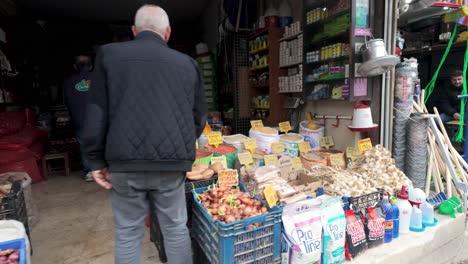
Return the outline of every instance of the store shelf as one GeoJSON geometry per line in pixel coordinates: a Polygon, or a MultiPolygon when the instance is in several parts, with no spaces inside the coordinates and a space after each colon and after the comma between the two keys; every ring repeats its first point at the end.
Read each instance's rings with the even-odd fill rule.
{"type": "Polygon", "coordinates": [[[251,68],[248,70],[253,71],[261,71],[269,68],[269,65],[265,65],[267,66],[263,66],[258,68],[251,68]]]}
{"type": "Polygon", "coordinates": [[[249,109],[254,110],[270,110],[270,108],[264,108],[252,107],[249,109]]]}
{"type": "Polygon", "coordinates": [[[281,38],[279,41],[280,42],[294,39],[300,36],[301,34],[302,36],[302,32],[303,31],[299,32],[293,35],[281,38]]]}
{"type": "Polygon", "coordinates": [[[311,81],[307,82],[307,81],[304,83],[309,84],[316,83],[331,82],[335,81],[348,79],[350,77],[342,77],[338,78],[323,80],[319,80],[311,81]]]}
{"type": "Polygon", "coordinates": [[[304,62],[300,61],[302,62],[299,62],[287,65],[280,65],[280,68],[289,68],[297,66],[302,64],[304,62]]]}
{"type": "Polygon", "coordinates": [[[340,11],[322,20],[317,21],[310,24],[307,24],[306,27],[310,28],[314,28],[318,26],[321,26],[328,22],[329,22],[338,17],[347,13],[351,12],[351,9],[348,8],[340,11]]]}
{"type": "MultiPolygon", "coordinates": [[[[407,50],[403,50],[402,53],[403,56],[415,54],[419,54],[426,53],[441,51],[442,52],[446,49],[447,45],[448,44],[440,44],[438,45],[434,45],[429,47],[425,47],[416,49],[407,50]]],[[[452,45],[451,50],[460,48],[464,48],[466,47],[466,43],[464,40],[463,42],[455,43],[452,45]]]]}
{"type": "Polygon", "coordinates": [[[348,29],[344,31],[336,34],[337,35],[330,36],[320,39],[309,42],[311,43],[306,44],[306,47],[311,47],[316,45],[321,44],[324,42],[335,40],[337,40],[344,37],[349,37],[349,29],[348,29]]]}
{"type": "Polygon", "coordinates": [[[264,84],[262,85],[252,85],[249,87],[254,88],[269,88],[269,85],[268,84],[264,84]]]}
{"type": "Polygon", "coordinates": [[[308,65],[311,65],[326,64],[326,63],[331,61],[340,60],[349,59],[349,55],[344,55],[346,56],[335,57],[337,58],[331,58],[327,59],[314,62],[310,62],[306,64],[308,65]]]}
{"type": "Polygon", "coordinates": [[[267,34],[269,30],[268,28],[264,28],[266,29],[262,29],[258,31],[255,33],[251,34],[248,38],[249,39],[253,39],[259,36],[261,36],[267,34]]]}
{"type": "Polygon", "coordinates": [[[265,48],[264,48],[257,50],[253,51],[249,51],[249,55],[253,55],[264,52],[266,52],[270,49],[267,47],[265,48]]]}
{"type": "Polygon", "coordinates": [[[277,93],[282,94],[297,93],[301,93],[304,91],[300,90],[302,91],[280,91],[277,93]]]}

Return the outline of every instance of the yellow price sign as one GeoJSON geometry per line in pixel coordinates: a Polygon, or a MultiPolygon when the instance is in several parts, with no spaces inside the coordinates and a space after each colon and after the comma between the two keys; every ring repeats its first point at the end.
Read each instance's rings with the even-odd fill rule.
{"type": "Polygon", "coordinates": [[[262,120],[251,120],[250,123],[251,123],[251,127],[254,128],[259,128],[264,127],[262,120]]]}
{"type": "Polygon", "coordinates": [[[255,138],[251,138],[249,139],[248,139],[244,141],[244,145],[245,149],[246,149],[250,151],[250,154],[251,152],[252,154],[257,147],[257,143],[255,138]]]}
{"type": "Polygon", "coordinates": [[[343,154],[339,153],[341,154],[331,154],[329,157],[330,161],[330,165],[333,167],[345,168],[344,167],[346,166],[345,163],[343,154]]]}
{"type": "Polygon", "coordinates": [[[219,133],[214,133],[212,132],[207,135],[208,140],[208,144],[213,146],[217,147],[222,144],[223,144],[222,135],[219,133]]]}
{"type": "Polygon", "coordinates": [[[221,163],[224,169],[228,168],[227,167],[227,161],[226,156],[219,156],[217,157],[212,157],[211,160],[211,164],[220,163],[221,163]]]}
{"type": "Polygon", "coordinates": [[[293,164],[296,169],[302,169],[303,167],[303,165],[300,157],[295,157],[297,158],[293,158],[292,161],[293,164]]]}
{"type": "Polygon", "coordinates": [[[309,142],[300,142],[299,144],[298,142],[298,147],[301,154],[303,153],[305,154],[311,151],[311,148],[309,142]]]}
{"type": "Polygon", "coordinates": [[[276,142],[271,144],[272,151],[277,154],[283,153],[285,150],[285,148],[284,143],[280,142],[276,142]]]}
{"type": "Polygon", "coordinates": [[[241,152],[243,153],[239,153],[238,156],[239,163],[248,167],[249,165],[254,163],[252,156],[250,152],[241,152]]]}
{"type": "Polygon", "coordinates": [[[223,170],[218,173],[218,185],[221,187],[227,187],[238,186],[239,182],[239,179],[237,170],[233,170],[229,169],[230,170],[223,170]]]}
{"type": "Polygon", "coordinates": [[[277,205],[278,199],[279,201],[278,195],[272,184],[270,184],[265,187],[264,192],[265,199],[267,202],[270,208],[271,208],[277,205]]]}
{"type": "Polygon", "coordinates": [[[264,157],[264,161],[265,165],[269,165],[278,166],[278,160],[277,155],[265,155],[264,157]]]}
{"type": "Polygon", "coordinates": [[[280,131],[286,133],[287,135],[288,131],[292,130],[291,129],[291,126],[289,121],[284,121],[286,122],[282,122],[278,124],[279,126],[280,131]]]}
{"type": "Polygon", "coordinates": [[[328,150],[330,147],[335,145],[334,142],[333,137],[329,136],[327,137],[321,137],[320,140],[320,147],[325,148],[328,150]]]}
{"type": "Polygon", "coordinates": [[[360,150],[354,147],[347,147],[346,152],[346,154],[347,158],[351,159],[353,161],[360,157],[361,155],[361,154],[360,150]]]}
{"type": "Polygon", "coordinates": [[[196,149],[199,149],[199,145],[198,140],[196,140],[195,145],[196,149]]]}
{"type": "Polygon", "coordinates": [[[360,151],[362,154],[366,152],[368,150],[373,148],[372,143],[370,139],[371,138],[367,138],[358,141],[358,147],[360,151]]]}

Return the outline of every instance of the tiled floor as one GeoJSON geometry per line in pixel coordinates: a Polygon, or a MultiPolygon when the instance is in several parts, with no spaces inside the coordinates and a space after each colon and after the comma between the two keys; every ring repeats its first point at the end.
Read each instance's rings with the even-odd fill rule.
{"type": "MultiPolygon", "coordinates": [[[[37,223],[33,226],[31,236],[34,253],[32,259],[34,264],[113,264],[113,223],[108,192],[93,183],[88,183],[79,177],[80,173],[74,173],[69,177],[54,176],[43,182],[33,185],[33,197],[36,203],[38,219],[37,223]]],[[[143,264],[160,263],[157,250],[154,245],[149,239],[149,229],[147,229],[143,243],[143,264]]]]}

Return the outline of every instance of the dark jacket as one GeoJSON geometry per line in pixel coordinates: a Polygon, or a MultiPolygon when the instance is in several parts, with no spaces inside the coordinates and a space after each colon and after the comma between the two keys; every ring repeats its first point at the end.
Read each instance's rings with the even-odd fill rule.
{"type": "Polygon", "coordinates": [[[451,117],[456,113],[460,113],[460,105],[461,101],[456,97],[461,94],[463,87],[457,87],[453,86],[450,82],[450,84],[442,87],[436,87],[428,102],[427,106],[429,112],[433,113],[433,107],[437,107],[440,114],[444,113],[451,117]]]}
{"type": "Polygon", "coordinates": [[[69,76],[65,79],[63,87],[64,93],[64,100],[70,114],[73,127],[78,133],[84,127],[86,110],[88,91],[89,93],[90,84],[91,72],[85,70],[75,72],[69,76]]]}
{"type": "Polygon", "coordinates": [[[196,62],[191,58],[168,47],[160,36],[152,32],[146,31],[139,33],[133,41],[104,45],[99,50],[93,75],[83,141],[84,149],[93,170],[109,167],[110,171],[190,171],[195,157],[195,141],[202,133],[207,116],[207,107],[202,79],[196,62]]]}

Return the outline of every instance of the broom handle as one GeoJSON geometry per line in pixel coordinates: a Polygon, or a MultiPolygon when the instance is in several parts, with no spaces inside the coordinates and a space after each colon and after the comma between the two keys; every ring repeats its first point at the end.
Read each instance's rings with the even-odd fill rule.
{"type": "Polygon", "coordinates": [[[433,161],[433,154],[430,148],[430,146],[427,146],[429,155],[429,158],[427,171],[425,187],[425,192],[427,198],[429,196],[431,177],[432,173],[433,161]]]}

